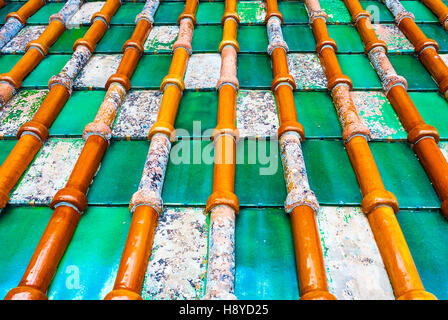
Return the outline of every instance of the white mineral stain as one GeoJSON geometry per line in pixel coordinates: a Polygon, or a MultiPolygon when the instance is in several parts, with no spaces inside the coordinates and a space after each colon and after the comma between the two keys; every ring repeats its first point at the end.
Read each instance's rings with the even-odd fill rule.
{"type": "Polygon", "coordinates": [[[220,54],[193,54],[190,58],[188,62],[187,68],[184,81],[186,89],[196,89],[215,88],[220,76],[221,60],[220,54]]]}
{"type": "Polygon", "coordinates": [[[15,136],[21,125],[26,122],[31,120],[34,114],[40,106],[49,90],[21,90],[6,104],[4,108],[0,109],[0,135],[7,136],[15,136]]]}
{"type": "Polygon", "coordinates": [[[373,92],[359,91],[351,91],[350,93],[362,121],[370,130],[372,139],[383,139],[392,138],[392,135],[396,135],[397,133],[401,133],[404,140],[407,137],[404,129],[399,121],[398,116],[393,112],[394,120],[396,120],[392,123],[384,119],[383,113],[385,112],[385,108],[392,108],[386,96],[381,92],[371,91],[373,92]]]}
{"type": "Polygon", "coordinates": [[[240,23],[264,23],[266,15],[266,5],[264,1],[238,1],[237,12],[240,17],[240,23]]]}
{"type": "Polygon", "coordinates": [[[289,72],[293,77],[296,83],[297,89],[326,89],[327,83],[326,77],[319,60],[316,54],[310,54],[292,53],[287,55],[288,64],[289,72]]]}
{"type": "Polygon", "coordinates": [[[317,215],[319,231],[322,245],[329,289],[340,300],[363,300],[394,299],[393,293],[388,276],[367,219],[360,207],[327,207],[322,207],[317,215]]]}
{"type": "Polygon", "coordinates": [[[48,140],[44,145],[14,191],[11,196],[10,203],[17,204],[28,204],[31,202],[37,204],[43,204],[48,205],[55,194],[58,190],[64,187],[80,153],[84,144],[83,139],[57,139],[53,138],[48,140]]]}
{"type": "Polygon", "coordinates": [[[100,1],[96,1],[94,2],[88,2],[84,3],[81,7],[71,18],[68,22],[67,24],[67,28],[69,29],[78,27],[80,25],[85,25],[90,24],[91,18],[94,13],[99,12],[105,3],[106,2],[100,1]]]}
{"type": "Polygon", "coordinates": [[[24,53],[26,47],[29,42],[37,39],[42,34],[46,27],[47,26],[28,26],[24,28],[1,49],[1,53],[24,53]]]}
{"type": "Polygon", "coordinates": [[[207,256],[208,226],[206,216],[202,208],[183,208],[166,208],[159,218],[159,223],[156,230],[151,257],[148,266],[143,286],[142,295],[143,299],[169,300],[174,299],[200,299],[205,292],[205,279],[207,256]]]}
{"type": "Polygon", "coordinates": [[[121,60],[122,56],[121,54],[105,55],[98,54],[92,56],[87,64],[82,70],[79,75],[76,79],[74,85],[75,88],[91,87],[100,88],[104,88],[107,81],[110,76],[115,73],[121,60]]]}
{"type": "Polygon", "coordinates": [[[144,44],[144,51],[157,51],[161,50],[170,51],[177,37],[179,30],[179,26],[155,26],[151,31],[147,39],[144,44]]]}
{"type": "Polygon", "coordinates": [[[443,155],[448,162],[448,142],[442,141],[444,142],[440,141],[438,145],[443,155]]]}
{"type": "Polygon", "coordinates": [[[248,137],[275,137],[277,134],[277,130],[279,125],[276,106],[274,97],[271,91],[261,90],[239,90],[237,97],[237,109],[236,114],[237,122],[237,126],[241,138],[248,137]]]}
{"type": "Polygon", "coordinates": [[[372,24],[373,27],[379,39],[384,41],[387,45],[389,51],[414,51],[414,47],[411,43],[396,25],[378,24],[372,24]]]}

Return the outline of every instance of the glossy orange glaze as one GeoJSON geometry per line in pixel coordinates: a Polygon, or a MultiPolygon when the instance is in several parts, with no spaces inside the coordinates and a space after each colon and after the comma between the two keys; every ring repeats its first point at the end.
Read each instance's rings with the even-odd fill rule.
{"type": "Polygon", "coordinates": [[[448,16],[448,8],[443,1],[439,0],[422,0],[423,4],[424,4],[436,15],[439,20],[439,22],[443,25],[446,30],[448,30],[448,22],[447,24],[448,16]]]}
{"type": "MultiPolygon", "coordinates": [[[[403,234],[395,216],[399,209],[397,200],[394,195],[386,190],[365,136],[361,135],[353,135],[345,140],[345,147],[354,170],[363,196],[362,207],[364,212],[367,216],[373,233],[391,282],[396,299],[424,299],[436,299],[433,295],[425,291],[422,284],[403,234]]],[[[339,64],[335,52],[319,55],[327,78],[336,76],[341,73],[339,64]]],[[[326,34],[319,28],[326,28],[325,19],[318,17],[313,22],[313,32],[320,34],[326,34]]],[[[311,7],[320,10],[319,0],[305,0],[309,10],[311,7]]],[[[352,4],[347,8],[353,10],[360,9],[360,5],[352,4]]],[[[334,89],[329,83],[328,90],[334,89]]],[[[315,35],[316,42],[320,39],[315,35]]],[[[334,50],[327,47],[329,52],[334,50]]],[[[402,20],[411,20],[407,17],[402,20]]]]}

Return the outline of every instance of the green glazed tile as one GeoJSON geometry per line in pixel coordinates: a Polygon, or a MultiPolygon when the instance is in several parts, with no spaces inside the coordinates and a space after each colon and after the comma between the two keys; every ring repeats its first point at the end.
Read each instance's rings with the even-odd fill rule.
{"type": "Polygon", "coordinates": [[[344,205],[359,205],[362,199],[357,181],[342,141],[320,140],[305,140],[303,144],[303,150],[310,186],[315,193],[320,204],[344,205]]]}
{"type": "Polygon", "coordinates": [[[103,205],[128,205],[133,193],[137,190],[140,180],[149,145],[148,141],[111,141],[110,145],[104,157],[99,170],[89,190],[88,195],[89,204],[94,205],[102,204],[103,205]]]}
{"type": "Polygon", "coordinates": [[[30,87],[47,88],[49,79],[54,75],[59,73],[60,71],[72,55],[50,55],[45,58],[30,74],[23,82],[23,87],[30,87]]]}
{"type": "Polygon", "coordinates": [[[274,299],[295,300],[299,298],[298,285],[296,270],[294,250],[289,218],[282,209],[266,208],[262,209],[242,209],[236,219],[235,239],[236,243],[235,254],[236,265],[235,276],[235,294],[238,299],[274,299]]]}
{"type": "Polygon", "coordinates": [[[0,294],[2,298],[6,295],[8,291],[18,285],[42,234],[52,214],[52,210],[48,208],[28,207],[8,207],[1,213],[0,220],[0,243],[7,244],[0,252],[0,263],[2,272],[0,272],[0,294]]]}
{"type": "Polygon", "coordinates": [[[215,26],[210,26],[197,26],[194,31],[193,35],[192,44],[193,51],[196,53],[211,53],[209,52],[218,53],[219,51],[219,45],[221,41],[222,37],[223,29],[221,25],[215,26]]]}
{"type": "Polygon", "coordinates": [[[372,16],[372,21],[375,23],[394,23],[395,21],[393,16],[384,4],[380,1],[367,1],[361,0],[360,2],[364,10],[367,10],[372,16]]]}
{"type": "Polygon", "coordinates": [[[93,120],[102,102],[105,95],[104,91],[98,90],[100,91],[74,91],[54,123],[50,129],[50,136],[81,136],[86,125],[93,120]]]}
{"type": "Polygon", "coordinates": [[[282,28],[284,39],[288,45],[290,52],[310,52],[314,53],[316,49],[316,43],[312,31],[308,25],[286,25],[282,28]]]}
{"type": "Polygon", "coordinates": [[[394,193],[397,198],[400,208],[439,208],[440,202],[423,168],[411,148],[407,142],[395,142],[391,143],[383,142],[369,143],[386,189],[394,193]]]}
{"type": "Polygon", "coordinates": [[[172,59],[172,55],[143,55],[140,60],[134,73],[131,79],[132,89],[159,89],[161,83],[163,79],[167,75],[172,59]]]}
{"type": "MultiPolygon", "coordinates": [[[[240,53],[255,53],[253,52],[262,53],[266,53],[268,45],[268,39],[267,35],[266,26],[262,25],[257,25],[255,26],[240,26],[238,30],[238,41],[240,48],[240,53]]],[[[286,38],[285,25],[283,28],[283,33],[288,44],[290,47],[290,44],[286,38]]]]}
{"type": "Polygon", "coordinates": [[[415,105],[416,105],[417,109],[425,121],[429,124],[434,126],[439,132],[440,138],[444,140],[448,139],[448,126],[446,125],[448,122],[448,105],[445,99],[439,93],[435,92],[410,92],[409,94],[415,105]]]}
{"type": "Polygon", "coordinates": [[[49,20],[49,17],[53,14],[57,13],[64,5],[64,3],[47,3],[33,15],[28,19],[27,24],[40,24],[47,25],[49,20]]]}
{"type": "Polygon", "coordinates": [[[179,137],[199,137],[204,136],[204,130],[208,131],[207,137],[211,137],[211,131],[216,125],[218,102],[218,95],[216,91],[206,92],[196,92],[188,91],[183,94],[175,123],[176,133],[179,137]],[[184,132],[189,134],[180,134],[180,129],[184,132]]]}
{"type": "Polygon", "coordinates": [[[223,15],[225,6],[224,2],[201,2],[198,7],[196,15],[197,23],[200,24],[221,24],[221,20],[223,15]]]}
{"type": "Polygon", "coordinates": [[[270,89],[271,84],[272,80],[272,72],[271,67],[270,58],[267,53],[265,54],[238,54],[238,77],[241,90],[242,89],[270,89]]]}
{"type": "MultiPolygon", "coordinates": [[[[126,3],[123,3],[111,20],[111,25],[117,25],[115,24],[124,25],[135,25],[135,19],[137,15],[141,12],[144,6],[144,3],[135,3],[130,2],[126,3]]],[[[167,2],[161,2],[157,11],[162,10],[162,6],[166,6],[167,2]]],[[[158,13],[156,12],[155,26],[160,22],[157,18],[158,13]]]]}
{"type": "Polygon", "coordinates": [[[413,13],[415,17],[415,22],[419,23],[422,22],[426,23],[430,22],[434,22],[438,23],[438,21],[437,17],[433,14],[429,8],[428,8],[422,3],[418,1],[402,1],[402,3],[406,10],[407,10],[413,13]]]}
{"type": "Polygon", "coordinates": [[[448,241],[448,222],[443,217],[440,211],[412,211],[402,210],[396,215],[399,222],[412,255],[423,284],[426,290],[436,295],[439,300],[448,300],[448,283],[446,280],[448,276],[446,265],[448,262],[448,248],[446,244],[448,241]]]}
{"type": "Polygon", "coordinates": [[[283,175],[283,171],[279,152],[278,142],[275,140],[262,141],[264,140],[255,141],[251,139],[242,141],[237,145],[237,156],[235,192],[239,199],[241,205],[248,206],[282,206],[286,196],[286,189],[283,175]]]}
{"type": "Polygon", "coordinates": [[[360,55],[338,54],[337,56],[343,73],[350,77],[353,83],[353,87],[355,90],[376,89],[382,89],[381,83],[376,73],[372,67],[368,58],[364,55],[360,55]],[[358,71],[362,70],[362,72],[358,71]]]}
{"type": "Polygon", "coordinates": [[[177,20],[179,16],[183,11],[185,5],[181,2],[161,2],[159,7],[155,15],[154,19],[155,23],[160,25],[163,24],[177,24],[177,20]]]}
{"type": "Polygon", "coordinates": [[[448,52],[448,35],[446,30],[439,24],[420,24],[419,26],[422,31],[427,37],[436,41],[439,45],[439,51],[440,53],[444,53],[448,52]]]}
{"type": "Polygon", "coordinates": [[[48,298],[56,300],[70,300],[74,299],[101,300],[112,290],[122,253],[128,233],[130,222],[132,217],[127,207],[89,207],[82,217],[70,243],[59,265],[52,283],[48,291],[48,298]]]}
{"type": "Polygon", "coordinates": [[[0,143],[0,163],[4,163],[2,162],[6,159],[10,152],[14,147],[17,141],[18,140],[1,140],[0,143]]]}
{"type": "Polygon", "coordinates": [[[279,10],[283,16],[283,24],[308,24],[309,19],[304,3],[300,1],[279,1],[278,4],[279,10]]]}
{"type": "Polygon", "coordinates": [[[406,78],[408,85],[408,90],[432,90],[436,91],[438,89],[437,85],[433,80],[428,72],[423,65],[416,57],[409,55],[390,55],[389,59],[397,73],[398,74],[406,78]]]}
{"type": "Polygon", "coordinates": [[[337,114],[330,96],[327,92],[295,92],[294,95],[297,113],[299,122],[304,126],[306,138],[342,138],[342,133],[337,114]]]}
{"type": "Polygon", "coordinates": [[[99,42],[95,50],[95,53],[122,53],[122,48],[125,42],[130,39],[134,30],[134,26],[111,26],[99,42]]]}
{"type": "Polygon", "coordinates": [[[330,37],[336,41],[338,48],[338,53],[364,53],[364,46],[362,41],[355,27],[348,25],[329,25],[328,29],[330,37]]]}

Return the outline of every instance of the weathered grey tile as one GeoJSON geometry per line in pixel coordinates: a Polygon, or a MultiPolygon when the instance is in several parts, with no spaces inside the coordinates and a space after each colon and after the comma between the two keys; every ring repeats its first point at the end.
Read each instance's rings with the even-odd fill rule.
{"type": "Polygon", "coordinates": [[[152,252],[143,285],[142,296],[145,299],[169,300],[174,299],[198,299],[204,294],[207,257],[207,248],[208,226],[206,216],[202,208],[187,208],[169,208],[165,209],[159,220],[155,235],[152,252]]]}
{"type": "Polygon", "coordinates": [[[372,24],[373,27],[379,39],[384,41],[387,45],[389,52],[407,51],[414,52],[414,47],[406,37],[399,29],[396,25],[378,24],[372,24]]]}
{"type": "Polygon", "coordinates": [[[0,136],[15,136],[18,130],[22,124],[32,119],[34,114],[40,106],[49,90],[21,90],[6,104],[4,108],[0,109],[0,136]]]}
{"type": "Polygon", "coordinates": [[[399,138],[406,139],[406,133],[398,118],[387,98],[382,92],[372,91],[352,91],[351,95],[362,121],[366,124],[370,131],[372,139],[384,139],[399,138]],[[385,119],[386,109],[389,109],[388,117],[385,119]]]}
{"type": "Polygon", "coordinates": [[[394,299],[393,292],[382,260],[367,219],[360,207],[331,207],[325,206],[320,208],[317,217],[323,251],[329,289],[338,299],[347,300],[370,299],[394,299]]]}
{"type": "Polygon", "coordinates": [[[162,93],[158,90],[145,90],[143,91],[132,91],[126,95],[125,100],[122,106],[111,134],[115,137],[124,138],[130,137],[143,139],[147,138],[150,129],[156,120],[162,96],[162,93]]]}
{"type": "Polygon", "coordinates": [[[107,55],[97,54],[99,55],[93,55],[87,64],[82,70],[80,74],[76,79],[74,85],[75,88],[83,88],[87,87],[104,88],[108,78],[115,73],[121,60],[122,56],[121,54],[117,54],[107,55]]]}
{"type": "Polygon", "coordinates": [[[93,14],[101,10],[105,2],[103,1],[97,1],[93,2],[85,2],[81,7],[71,18],[68,22],[67,25],[68,28],[75,28],[80,25],[83,25],[90,24],[91,18],[93,14]]]}
{"type": "Polygon", "coordinates": [[[30,203],[41,204],[49,204],[54,195],[59,189],[63,188],[74,166],[84,144],[84,140],[80,139],[56,139],[52,138],[46,142],[34,161],[31,165],[14,191],[11,196],[10,203],[17,204],[26,204],[30,203]]]}
{"type": "Polygon", "coordinates": [[[29,42],[35,40],[42,34],[46,27],[47,26],[26,26],[0,50],[3,53],[24,53],[26,47],[29,42]]]}
{"type": "Polygon", "coordinates": [[[171,51],[173,45],[177,38],[179,30],[179,26],[155,26],[151,31],[147,39],[144,44],[144,50],[152,52],[155,51],[171,51]]]}
{"type": "Polygon", "coordinates": [[[287,55],[288,65],[290,74],[293,76],[296,83],[297,89],[326,89],[327,81],[323,70],[319,60],[315,54],[310,54],[292,53],[287,55]]]}
{"type": "Polygon", "coordinates": [[[271,91],[263,90],[239,90],[237,97],[237,126],[241,138],[248,137],[263,137],[276,136],[279,124],[278,119],[276,106],[274,97],[271,91]]]}
{"type": "Polygon", "coordinates": [[[186,89],[198,89],[215,88],[220,76],[221,60],[220,54],[193,54],[189,59],[184,81],[186,89]]]}

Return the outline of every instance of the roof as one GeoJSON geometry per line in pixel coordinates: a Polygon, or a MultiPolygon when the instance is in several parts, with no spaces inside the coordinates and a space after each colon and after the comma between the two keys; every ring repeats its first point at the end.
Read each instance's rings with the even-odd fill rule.
{"type": "MultiPolygon", "coordinates": [[[[278,126],[277,110],[271,88],[272,74],[262,0],[238,1],[238,12],[241,18],[239,30],[237,124],[241,138],[237,146],[235,192],[239,198],[241,209],[236,219],[235,294],[239,299],[298,299],[299,292],[290,222],[283,208],[286,195],[285,183],[276,134],[278,126]]],[[[289,48],[288,63],[297,85],[294,95],[298,117],[306,132],[303,149],[310,187],[315,193],[321,207],[317,217],[330,291],[340,299],[393,298],[392,290],[372,233],[360,206],[362,199],[356,177],[344,148],[340,124],[330,96],[327,92],[325,76],[315,52],[316,43],[308,23],[308,16],[302,1],[279,1],[279,8],[284,17],[283,34],[289,48]]],[[[138,187],[149,146],[147,135],[156,118],[161,96],[159,87],[171,64],[171,49],[178,32],[177,19],[184,7],[184,1],[162,1],[155,16],[154,27],[144,45],[144,53],[131,80],[132,85],[115,123],[109,147],[87,195],[89,203],[57,271],[48,293],[49,299],[102,299],[112,288],[132,216],[128,210],[129,201],[138,187]]],[[[205,293],[209,223],[203,209],[212,190],[213,163],[194,160],[194,152],[186,156],[187,150],[199,150],[210,161],[212,129],[216,126],[218,97],[215,87],[220,71],[219,44],[222,38],[221,19],[225,3],[200,1],[192,44],[193,50],[184,80],[186,88],[182,98],[175,126],[180,139],[173,145],[162,194],[165,210],[160,219],[142,292],[144,299],[196,299],[205,293]]],[[[372,139],[369,144],[385,185],[397,198],[401,209],[397,216],[426,290],[433,293],[440,299],[448,299],[448,222],[440,213],[440,201],[428,178],[406,139],[407,134],[382,90],[380,81],[364,52],[364,45],[342,0],[320,0],[321,6],[329,16],[329,34],[338,44],[338,58],[343,72],[353,80],[352,96],[362,119],[372,132],[372,139]]],[[[75,82],[73,94],[51,128],[49,138],[12,193],[9,204],[0,215],[0,297],[18,284],[33,252],[52,214],[49,204],[55,193],[64,186],[83,146],[82,132],[86,124],[92,121],[105,95],[104,84],[120,63],[122,45],[133,34],[135,17],[143,8],[144,2],[124,2],[111,21],[111,26],[97,47],[96,51],[75,82]]],[[[88,30],[90,17],[104,2],[87,1],[70,21],[72,25],[51,48],[49,54],[24,81],[22,88],[0,112],[0,163],[5,159],[16,143],[16,132],[23,123],[30,120],[46,95],[49,78],[58,73],[71,56],[73,43],[88,30]]],[[[374,24],[377,35],[387,43],[390,59],[396,71],[407,79],[409,93],[425,121],[439,130],[441,151],[448,157],[448,103],[438,92],[437,84],[415,55],[413,46],[396,26],[392,15],[380,1],[360,1],[364,8],[375,5],[380,17],[374,24]]],[[[64,4],[50,2],[29,19],[27,26],[1,50],[0,73],[7,72],[23,55],[27,42],[41,34],[51,14],[56,13],[64,4]]],[[[419,1],[407,0],[402,4],[415,15],[416,22],[426,35],[439,43],[441,57],[448,63],[448,35],[432,12],[419,1]]],[[[24,2],[10,1],[0,11],[0,22],[10,12],[17,10],[24,2]]]]}

